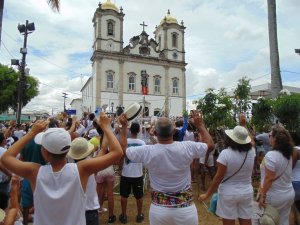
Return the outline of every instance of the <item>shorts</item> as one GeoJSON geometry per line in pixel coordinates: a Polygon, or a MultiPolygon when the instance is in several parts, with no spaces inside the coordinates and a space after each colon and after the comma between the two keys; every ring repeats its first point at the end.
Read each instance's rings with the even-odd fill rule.
{"type": "Polygon", "coordinates": [[[107,181],[108,182],[114,182],[115,180],[115,175],[110,175],[104,176],[100,175],[96,175],[96,182],[99,183],[103,183],[107,181]]]}
{"type": "Polygon", "coordinates": [[[131,193],[131,188],[136,199],[139,199],[143,197],[143,175],[142,177],[134,178],[121,176],[120,183],[120,195],[123,197],[128,198],[131,193]]]}
{"type": "Polygon", "coordinates": [[[190,225],[198,225],[198,215],[197,210],[195,204],[192,205],[187,207],[179,208],[170,208],[154,205],[156,204],[151,204],[150,206],[149,215],[150,225],[181,225],[185,224],[190,225]]]}
{"type": "Polygon", "coordinates": [[[300,181],[293,181],[292,183],[295,193],[295,201],[299,201],[300,199],[300,181]]]}
{"type": "Polygon", "coordinates": [[[4,210],[8,207],[9,196],[10,182],[8,181],[6,182],[4,182],[0,183],[0,208],[4,210]]]}
{"type": "Polygon", "coordinates": [[[218,197],[216,214],[220,217],[225,219],[234,220],[239,218],[244,219],[251,219],[253,212],[253,208],[252,204],[253,200],[253,193],[248,193],[250,194],[230,195],[225,195],[219,194],[218,197]]]}
{"type": "Polygon", "coordinates": [[[21,197],[21,204],[23,208],[32,207],[33,205],[33,195],[30,183],[28,180],[24,179],[22,182],[21,197]]]}
{"type": "Polygon", "coordinates": [[[91,210],[85,211],[86,223],[88,225],[99,225],[99,214],[97,209],[95,210],[91,210]]]}

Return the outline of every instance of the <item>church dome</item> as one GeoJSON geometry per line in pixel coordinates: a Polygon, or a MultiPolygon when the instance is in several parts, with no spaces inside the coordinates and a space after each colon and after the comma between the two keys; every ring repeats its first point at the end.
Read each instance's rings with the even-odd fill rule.
{"type": "Polygon", "coordinates": [[[106,2],[101,5],[101,9],[103,10],[107,10],[109,9],[119,12],[119,10],[117,6],[113,3],[112,4],[111,0],[107,0],[106,2]]]}
{"type": "Polygon", "coordinates": [[[171,24],[173,23],[178,24],[177,19],[176,18],[171,16],[170,14],[170,10],[168,10],[168,12],[166,16],[162,19],[160,23],[161,25],[166,22],[166,23],[171,24]]]}

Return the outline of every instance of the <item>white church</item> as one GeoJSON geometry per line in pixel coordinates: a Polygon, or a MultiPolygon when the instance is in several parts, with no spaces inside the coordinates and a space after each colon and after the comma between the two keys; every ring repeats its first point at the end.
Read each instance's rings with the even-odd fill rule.
{"type": "Polygon", "coordinates": [[[125,15],[122,8],[119,8],[109,0],[104,3],[100,3],[94,14],[93,20],[94,36],[92,62],[92,75],[87,81],[81,89],[82,95],[82,108],[86,111],[92,112],[101,110],[110,113],[115,113],[118,107],[126,107],[132,103],[137,102],[144,106],[145,116],[161,115],[170,116],[181,116],[183,111],[186,107],[186,77],[185,73],[186,69],[184,39],[184,34],[185,28],[182,21],[180,25],[175,18],[171,16],[169,11],[156,27],[154,33],[154,38],[150,38],[144,29],[146,25],[142,22],[141,33],[131,38],[127,45],[127,40],[123,41],[123,23],[125,15]]]}

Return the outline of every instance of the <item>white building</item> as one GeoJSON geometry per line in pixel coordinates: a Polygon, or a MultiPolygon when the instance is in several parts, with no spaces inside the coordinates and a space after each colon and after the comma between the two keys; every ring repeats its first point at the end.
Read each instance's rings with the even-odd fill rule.
{"type": "Polygon", "coordinates": [[[82,100],[81,98],[75,98],[77,99],[73,99],[70,104],[71,105],[71,109],[76,110],[76,116],[79,120],[80,119],[83,117],[83,113],[82,100]]]}
{"type": "Polygon", "coordinates": [[[91,58],[92,64],[92,75],[84,85],[81,90],[82,94],[82,106],[92,112],[100,108],[104,111],[109,112],[115,112],[117,106],[121,106],[126,107],[133,102],[138,102],[145,106],[146,114],[150,116],[160,113],[172,116],[179,116],[186,107],[186,90],[184,34],[185,28],[182,21],[180,25],[175,18],[171,16],[169,11],[156,28],[154,32],[154,39],[150,39],[143,26],[139,28],[137,23],[137,28],[142,30],[141,34],[131,38],[128,45],[124,46],[123,35],[123,27],[124,15],[122,7],[120,9],[109,0],[99,6],[94,13],[93,22],[94,33],[93,54],[91,58]],[[147,76],[148,95],[142,95],[141,76],[143,70],[147,76]]]}

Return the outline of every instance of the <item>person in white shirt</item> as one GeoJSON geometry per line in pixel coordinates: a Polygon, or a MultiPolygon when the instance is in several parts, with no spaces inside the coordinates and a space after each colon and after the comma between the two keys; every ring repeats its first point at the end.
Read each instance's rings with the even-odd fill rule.
{"type": "MultiPolygon", "coordinates": [[[[143,164],[134,161],[129,159],[125,156],[123,163],[120,183],[120,189],[121,201],[122,213],[119,217],[119,219],[122,224],[126,224],[127,222],[126,207],[127,209],[127,200],[132,190],[133,193],[136,199],[137,205],[137,210],[136,223],[140,223],[144,220],[144,216],[142,212],[143,198],[143,164]]],[[[133,147],[144,146],[145,142],[137,137],[140,131],[140,124],[136,122],[133,122],[130,127],[131,138],[127,138],[128,147],[133,147]]],[[[122,126],[122,132],[127,131],[127,126],[122,126]]]]}
{"type": "Polygon", "coordinates": [[[71,142],[70,134],[62,128],[49,128],[46,132],[42,132],[47,127],[48,121],[39,121],[35,122],[31,130],[22,138],[17,142],[7,151],[2,155],[2,163],[7,169],[16,174],[29,180],[34,194],[35,211],[34,220],[34,225],[86,225],[85,214],[86,191],[89,176],[109,166],[122,157],[123,153],[119,143],[111,131],[110,126],[110,119],[101,112],[99,124],[108,140],[111,150],[105,157],[99,157],[88,160],[82,160],[76,164],[66,162],[66,156],[70,148],[71,142]],[[42,152],[44,157],[50,164],[43,166],[33,163],[19,161],[16,157],[25,145],[34,137],[36,142],[42,144],[42,152]]]}
{"type": "Polygon", "coordinates": [[[268,152],[265,157],[261,164],[261,189],[259,195],[259,205],[262,206],[269,204],[278,210],[280,220],[279,225],[289,225],[289,218],[291,207],[294,202],[295,194],[292,184],[292,156],[294,144],[292,139],[288,131],[284,127],[279,125],[275,125],[269,135],[269,139],[273,150],[268,152]]]}
{"type": "MultiPolygon", "coordinates": [[[[86,224],[89,225],[99,225],[98,209],[100,208],[98,197],[96,190],[96,182],[94,174],[92,174],[88,179],[86,190],[86,197],[87,195],[86,204],[86,208],[85,212],[86,224]]],[[[77,137],[79,138],[76,138],[72,141],[70,150],[67,155],[69,158],[73,159],[76,164],[82,160],[89,160],[91,155],[93,154],[94,149],[94,145],[88,142],[85,138],[81,137],[77,137]]]]}
{"type": "Polygon", "coordinates": [[[253,194],[253,188],[251,182],[251,177],[254,164],[255,155],[255,151],[253,147],[253,142],[246,128],[241,126],[237,126],[232,130],[224,130],[227,136],[225,142],[227,148],[221,152],[217,160],[218,166],[217,172],[208,190],[205,194],[200,195],[199,200],[203,201],[209,198],[216,190],[218,187],[218,197],[216,214],[223,219],[223,225],[234,225],[237,218],[239,221],[240,225],[251,225],[253,194]]]}
{"type": "MultiPolygon", "coordinates": [[[[193,193],[191,189],[191,176],[190,165],[194,158],[199,158],[205,155],[207,151],[213,150],[214,146],[212,139],[204,125],[202,117],[196,111],[192,111],[192,115],[194,123],[202,137],[204,143],[198,142],[173,142],[174,127],[172,121],[168,118],[163,117],[158,120],[155,126],[155,134],[158,139],[158,143],[154,145],[148,145],[137,147],[127,147],[126,131],[122,130],[120,143],[128,159],[138,163],[142,163],[148,170],[151,188],[152,188],[152,201],[149,213],[150,225],[181,225],[185,224],[192,225],[198,225],[198,215],[197,210],[193,201],[193,193]]],[[[126,116],[122,114],[119,120],[123,127],[127,126],[126,116]]]]}

